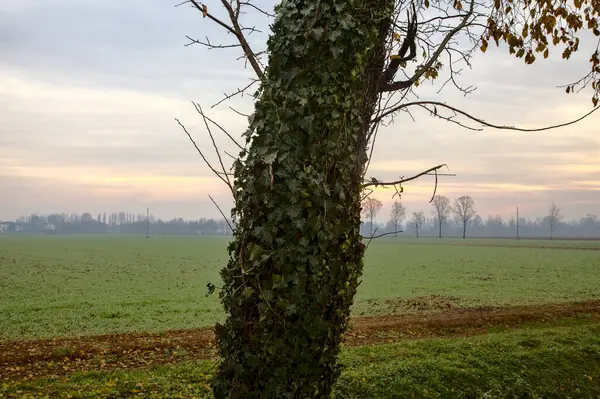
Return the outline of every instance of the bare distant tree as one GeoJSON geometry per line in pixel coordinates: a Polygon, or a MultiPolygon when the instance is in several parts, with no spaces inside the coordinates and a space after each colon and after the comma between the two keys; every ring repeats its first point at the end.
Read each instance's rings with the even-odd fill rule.
{"type": "Polygon", "coordinates": [[[442,225],[447,219],[451,210],[450,201],[447,197],[438,195],[433,198],[432,204],[433,208],[432,215],[437,218],[439,230],[439,238],[443,237],[442,236],[442,225]]]}
{"type": "Polygon", "coordinates": [[[392,206],[392,208],[390,216],[390,220],[394,226],[394,233],[397,238],[398,225],[402,223],[404,219],[406,214],[406,210],[400,201],[395,201],[392,206]]]}
{"type": "Polygon", "coordinates": [[[416,237],[419,238],[419,229],[425,222],[425,215],[423,211],[418,211],[420,212],[413,212],[412,218],[411,220],[411,224],[414,225],[416,232],[416,237]]]}
{"type": "Polygon", "coordinates": [[[462,196],[454,200],[454,205],[452,209],[456,216],[458,220],[462,225],[463,229],[462,236],[463,239],[466,238],[466,233],[467,225],[472,219],[475,216],[476,212],[474,209],[474,200],[469,196],[462,196]]]}
{"type": "Polygon", "coordinates": [[[370,219],[370,235],[374,234],[373,233],[373,219],[381,209],[383,205],[382,202],[372,197],[367,197],[363,202],[363,214],[370,219]]]}
{"type": "Polygon", "coordinates": [[[550,237],[551,241],[553,239],[555,230],[557,225],[560,220],[562,220],[563,216],[560,212],[560,208],[556,206],[556,205],[553,201],[550,207],[549,212],[549,213],[547,217],[550,230],[550,237]]]}

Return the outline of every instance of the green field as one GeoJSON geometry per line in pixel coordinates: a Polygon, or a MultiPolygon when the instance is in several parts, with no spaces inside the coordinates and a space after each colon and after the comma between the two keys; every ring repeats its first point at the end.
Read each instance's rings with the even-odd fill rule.
{"type": "MultiPolygon", "coordinates": [[[[341,360],[347,367],[335,386],[335,398],[357,399],[410,398],[600,398],[600,324],[593,325],[535,326],[516,331],[497,332],[476,337],[411,341],[381,346],[344,349],[341,360]]],[[[67,378],[47,378],[25,381],[0,382],[0,398],[34,398],[43,399],[70,398],[74,399],[121,398],[212,398],[209,385],[214,369],[214,361],[200,361],[141,369],[81,372],[72,374],[67,378]]]]}
{"type": "MultiPolygon", "coordinates": [[[[125,236],[50,236],[26,237],[0,236],[0,339],[26,339],[70,335],[133,331],[156,331],[212,325],[223,317],[217,295],[206,297],[206,283],[220,284],[219,271],[227,261],[226,246],[229,239],[213,237],[153,237],[149,239],[125,236]]],[[[436,310],[452,307],[530,304],[600,298],[600,251],[583,249],[600,248],[600,242],[510,240],[390,239],[372,241],[367,252],[364,276],[354,308],[355,315],[436,310]]]]}

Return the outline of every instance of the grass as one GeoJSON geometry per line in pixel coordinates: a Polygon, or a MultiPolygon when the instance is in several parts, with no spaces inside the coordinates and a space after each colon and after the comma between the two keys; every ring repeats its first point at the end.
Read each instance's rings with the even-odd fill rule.
{"type": "Polygon", "coordinates": [[[22,338],[47,337],[82,333],[86,334],[117,331],[152,330],[214,324],[221,316],[217,295],[205,298],[207,282],[218,282],[220,269],[226,258],[226,239],[187,237],[183,238],[165,237],[146,239],[138,237],[48,237],[4,238],[0,241],[0,337],[22,338]]]}
{"type": "MultiPolygon", "coordinates": [[[[518,331],[498,332],[476,337],[456,339],[432,339],[369,347],[344,349],[341,359],[347,368],[339,380],[335,390],[336,398],[566,398],[592,398],[600,396],[600,324],[589,323],[548,327],[532,326],[518,331]]],[[[209,384],[214,363],[210,362],[191,362],[177,365],[155,367],[150,369],[123,370],[108,372],[98,371],[73,374],[66,378],[0,383],[0,398],[131,398],[135,397],[154,398],[210,398],[209,384]]]]}
{"type": "MultiPolygon", "coordinates": [[[[28,339],[58,336],[133,331],[156,331],[212,325],[223,317],[217,295],[205,297],[207,283],[220,283],[219,271],[225,264],[227,238],[209,237],[153,237],[149,239],[126,236],[49,236],[23,237],[0,236],[0,339],[28,339]]],[[[525,247],[535,241],[519,241],[520,248],[508,247],[517,241],[507,240],[451,240],[391,238],[374,241],[368,248],[364,276],[354,308],[354,315],[373,314],[419,309],[435,309],[449,304],[454,307],[529,304],[599,298],[597,283],[600,279],[600,251],[525,247]]],[[[537,241],[538,246],[566,246],[599,245],[595,243],[569,241],[537,241]]]]}
{"type": "Polygon", "coordinates": [[[417,239],[413,237],[404,236],[397,238],[405,243],[409,243],[415,245],[433,245],[484,246],[520,247],[568,248],[591,249],[600,249],[600,240],[596,239],[582,240],[572,240],[556,239],[552,240],[546,239],[530,239],[526,238],[519,240],[508,238],[498,238],[494,239],[486,238],[469,238],[465,240],[458,238],[446,238],[440,239],[433,237],[424,237],[417,239]]]}
{"type": "MultiPolygon", "coordinates": [[[[220,268],[226,263],[226,238],[208,237],[80,237],[40,236],[36,237],[0,237],[0,339],[21,339],[140,330],[155,331],[211,325],[222,318],[217,295],[205,297],[207,282],[218,284],[220,268]]],[[[566,318],[557,322],[523,324],[516,332],[500,325],[480,337],[416,340],[394,344],[344,349],[341,359],[347,366],[335,389],[336,398],[517,398],[600,397],[600,324],[587,318],[566,318]]],[[[596,242],[554,241],[390,239],[372,242],[367,253],[364,278],[354,309],[354,315],[441,309],[448,307],[532,304],[599,298],[597,283],[600,279],[600,252],[582,249],[600,247],[596,242]]],[[[140,369],[76,373],[61,378],[0,382],[0,398],[209,398],[214,363],[202,361],[140,369]]],[[[70,355],[75,349],[58,345],[51,355],[61,358],[70,355]]]]}
{"type": "MultiPolygon", "coordinates": [[[[442,303],[449,303],[454,306],[483,306],[533,304],[599,298],[596,281],[600,281],[600,251],[528,247],[511,247],[517,240],[446,240],[424,239],[417,242],[410,240],[382,240],[370,245],[366,258],[363,282],[357,296],[357,303],[354,309],[355,314],[377,314],[387,312],[392,305],[389,301],[438,295],[444,297],[442,303]]],[[[566,245],[562,243],[542,241],[536,245],[566,245]]],[[[400,311],[415,303],[411,301],[407,303],[400,303],[400,311]]],[[[579,246],[581,242],[571,242],[571,246],[579,246]]]]}

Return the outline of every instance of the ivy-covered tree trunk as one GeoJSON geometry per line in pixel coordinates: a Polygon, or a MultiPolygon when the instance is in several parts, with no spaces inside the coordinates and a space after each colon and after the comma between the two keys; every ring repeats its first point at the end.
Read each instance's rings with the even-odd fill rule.
{"type": "Polygon", "coordinates": [[[227,314],[226,323],[217,326],[217,338],[222,359],[213,386],[216,398],[327,398],[340,372],[337,356],[362,271],[363,246],[359,232],[360,227],[362,174],[366,161],[366,132],[376,104],[378,85],[385,63],[385,43],[393,12],[394,0],[287,0],[279,4],[268,45],[270,57],[248,133],[249,149],[235,165],[235,206],[233,213],[237,227],[230,248],[230,261],[222,273],[224,286],[220,294],[227,314]]]}

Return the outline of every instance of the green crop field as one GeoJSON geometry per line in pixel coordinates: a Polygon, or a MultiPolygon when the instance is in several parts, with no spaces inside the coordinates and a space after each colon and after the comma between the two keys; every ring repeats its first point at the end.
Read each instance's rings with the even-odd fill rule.
{"type": "MultiPolygon", "coordinates": [[[[0,236],[0,339],[26,339],[58,336],[133,331],[156,331],[212,325],[223,317],[217,294],[205,297],[207,283],[220,284],[219,271],[227,260],[227,238],[209,237],[153,237],[149,239],[130,236],[50,236],[26,237],[0,236]]],[[[361,315],[436,310],[456,307],[530,304],[600,298],[600,255],[599,242],[507,240],[452,240],[392,238],[373,241],[368,248],[364,276],[354,308],[354,315],[361,315]]]]}

